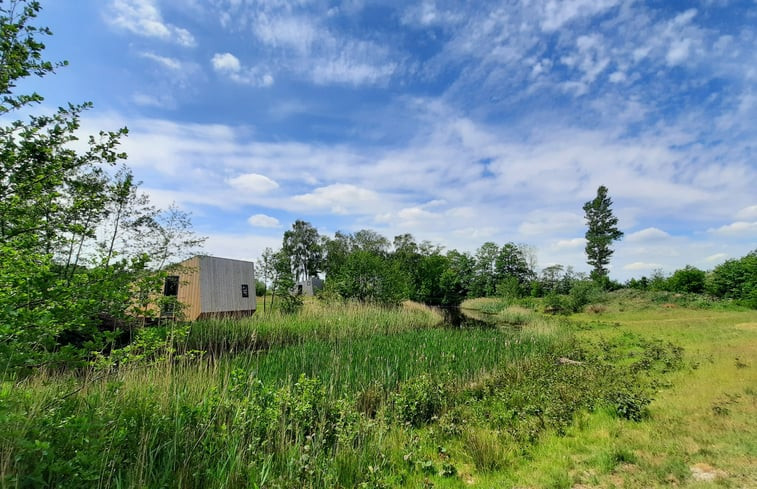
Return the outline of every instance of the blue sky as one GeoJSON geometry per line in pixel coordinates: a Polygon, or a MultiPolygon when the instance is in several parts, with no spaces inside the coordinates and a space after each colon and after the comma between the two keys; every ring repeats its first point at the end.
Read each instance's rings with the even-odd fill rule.
{"type": "Polygon", "coordinates": [[[197,231],[208,236],[207,253],[254,260],[265,246],[279,247],[283,233],[296,218],[309,221],[324,234],[370,228],[390,238],[403,232],[451,248],[473,251],[485,241],[528,243],[536,248],[539,267],[559,263],[585,270],[583,203],[593,197],[599,184],[608,186],[625,238],[616,247],[610,275],[620,279],[691,265],[706,269],[757,246],[757,1],[710,0],[697,2],[598,0],[445,1],[397,2],[294,0],[78,0],[74,2],[44,1],[40,23],[51,27],[55,35],[47,41],[49,59],[69,59],[70,66],[31,85],[46,96],[45,107],[88,100],[96,106],[83,120],[86,132],[128,126],[131,135],[123,142],[131,166],[154,202],[165,207],[173,201],[192,214],[197,231]]]}

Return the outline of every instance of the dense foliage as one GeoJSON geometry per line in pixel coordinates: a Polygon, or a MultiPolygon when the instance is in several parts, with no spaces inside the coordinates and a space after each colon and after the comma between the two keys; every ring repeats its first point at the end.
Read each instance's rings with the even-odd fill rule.
{"type": "MultiPolygon", "coordinates": [[[[200,242],[190,231],[187,216],[174,207],[163,213],[149,205],[145,197],[139,194],[133,176],[125,166],[116,172],[115,165],[127,156],[118,150],[120,139],[128,133],[123,129],[88,137],[83,151],[73,150],[82,114],[90,104],[65,106],[52,115],[35,115],[0,126],[0,351],[6,371],[23,371],[32,367],[78,365],[129,340],[121,334],[138,324],[128,324],[135,315],[146,316],[160,310],[161,305],[148,304],[148,297],[163,286],[159,272],[178,249],[189,250],[200,242]]],[[[36,1],[0,2],[0,91],[3,95],[0,112],[8,114],[43,100],[39,94],[16,93],[20,82],[29,75],[43,76],[66,64],[42,60],[44,44],[38,39],[51,31],[32,25],[41,5],[36,1]]]]}
{"type": "Polygon", "coordinates": [[[752,308],[757,308],[757,250],[755,250],[739,259],[728,260],[714,269],[708,279],[706,286],[708,292],[717,297],[734,299],[752,308]]]}

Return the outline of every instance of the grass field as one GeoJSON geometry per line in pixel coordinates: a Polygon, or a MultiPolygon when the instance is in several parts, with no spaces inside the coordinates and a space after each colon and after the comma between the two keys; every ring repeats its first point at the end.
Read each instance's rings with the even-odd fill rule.
{"type": "Polygon", "coordinates": [[[571,315],[570,320],[577,337],[585,341],[620,340],[633,335],[672,342],[684,348],[684,368],[661,376],[659,390],[649,408],[649,417],[640,423],[626,422],[600,412],[581,417],[564,436],[548,435],[538,444],[530,460],[521,461],[510,473],[483,477],[476,482],[482,487],[512,487],[621,488],[672,487],[693,488],[716,487],[757,488],[757,311],[716,307],[695,308],[681,307],[673,303],[654,303],[642,294],[622,291],[613,295],[600,307],[586,309],[602,311],[571,315]]]}
{"type": "Polygon", "coordinates": [[[400,310],[311,302],[296,316],[273,314],[243,320],[197,323],[190,332],[191,347],[212,350],[213,355],[132,367],[111,373],[41,374],[20,382],[5,382],[0,390],[0,488],[22,487],[185,488],[199,487],[320,488],[342,487],[535,488],[757,487],[757,364],[757,312],[699,301],[662,302],[647,295],[622,291],[574,316],[545,317],[533,309],[537,302],[515,307],[490,298],[466,303],[496,321],[497,327],[474,329],[441,328],[439,314],[423,306],[407,304],[400,310]]]}

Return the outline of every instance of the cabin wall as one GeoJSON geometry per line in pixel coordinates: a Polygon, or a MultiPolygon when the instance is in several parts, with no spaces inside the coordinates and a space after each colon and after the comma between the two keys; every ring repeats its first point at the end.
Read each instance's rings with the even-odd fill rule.
{"type": "Polygon", "coordinates": [[[200,267],[200,257],[195,257],[180,263],[181,269],[179,273],[179,290],[177,299],[186,306],[184,312],[186,319],[192,321],[197,319],[201,313],[200,267]]]}
{"type": "Polygon", "coordinates": [[[222,313],[249,314],[255,311],[256,307],[254,268],[253,262],[212,257],[202,255],[199,259],[200,314],[204,316],[222,313]],[[248,297],[242,297],[242,284],[247,285],[248,297]]]}

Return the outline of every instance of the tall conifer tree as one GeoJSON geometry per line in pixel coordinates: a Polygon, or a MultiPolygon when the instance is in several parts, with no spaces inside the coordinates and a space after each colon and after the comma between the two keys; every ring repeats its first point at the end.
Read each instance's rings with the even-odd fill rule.
{"type": "Polygon", "coordinates": [[[607,266],[614,251],[611,247],[612,242],[621,239],[624,233],[617,228],[618,220],[612,213],[612,201],[605,186],[600,186],[597,190],[597,196],[584,204],[585,218],[588,228],[585,235],[586,241],[586,247],[587,263],[593,267],[591,277],[598,281],[605,281],[608,274],[607,266]]]}

